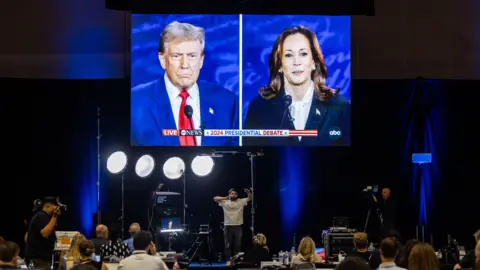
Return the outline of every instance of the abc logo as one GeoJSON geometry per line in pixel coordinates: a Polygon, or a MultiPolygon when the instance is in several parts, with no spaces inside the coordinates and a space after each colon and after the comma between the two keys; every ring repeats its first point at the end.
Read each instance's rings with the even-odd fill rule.
{"type": "Polygon", "coordinates": [[[186,131],[185,130],[181,130],[180,133],[181,136],[185,136],[186,135],[186,131]]]}
{"type": "Polygon", "coordinates": [[[340,129],[341,128],[335,127],[331,127],[329,130],[329,136],[331,140],[337,140],[341,137],[342,133],[340,129]]]}

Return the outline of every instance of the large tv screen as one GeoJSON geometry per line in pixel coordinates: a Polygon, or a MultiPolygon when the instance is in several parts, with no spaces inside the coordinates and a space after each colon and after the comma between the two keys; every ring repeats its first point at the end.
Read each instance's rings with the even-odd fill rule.
{"type": "Polygon", "coordinates": [[[350,16],[261,15],[167,15],[133,14],[131,24],[131,145],[142,146],[276,146],[288,145],[309,146],[349,146],[351,141],[350,126],[350,16]]]}

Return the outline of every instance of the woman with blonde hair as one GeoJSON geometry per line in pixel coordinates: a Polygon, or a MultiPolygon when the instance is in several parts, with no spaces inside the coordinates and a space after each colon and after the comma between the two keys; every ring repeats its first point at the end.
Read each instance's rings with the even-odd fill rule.
{"type": "Polygon", "coordinates": [[[475,265],[475,270],[480,270],[480,239],[477,243],[475,251],[476,260],[475,265]]]}
{"type": "Polygon", "coordinates": [[[272,261],[272,256],[269,252],[269,249],[267,245],[267,239],[265,235],[260,233],[253,237],[253,245],[251,249],[247,250],[244,257],[244,262],[249,262],[258,264],[262,262],[263,261],[272,261]]]}
{"type": "Polygon", "coordinates": [[[84,235],[80,233],[76,233],[73,237],[68,250],[62,258],[61,269],[66,270],[68,270],[72,268],[74,264],[79,262],[81,260],[81,256],[79,250],[79,244],[86,239],[84,235]]]}
{"type": "Polygon", "coordinates": [[[408,270],[440,270],[440,264],[438,259],[432,246],[426,243],[417,243],[412,249],[409,256],[408,261],[408,270]]]}
{"type": "Polygon", "coordinates": [[[321,258],[315,253],[315,249],[316,249],[315,243],[312,238],[308,237],[303,237],[298,248],[298,252],[292,259],[292,265],[296,264],[311,263],[317,263],[321,262],[321,258]]]}

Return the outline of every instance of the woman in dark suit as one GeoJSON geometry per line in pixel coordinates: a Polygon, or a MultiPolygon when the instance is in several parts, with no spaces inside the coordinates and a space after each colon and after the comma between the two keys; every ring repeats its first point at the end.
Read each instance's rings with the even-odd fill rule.
{"type": "Polygon", "coordinates": [[[303,26],[287,28],[279,35],[272,49],[269,62],[270,83],[259,91],[259,95],[250,102],[245,122],[244,129],[305,130],[317,131],[317,137],[243,137],[243,145],[257,145],[261,146],[270,145],[350,145],[350,102],[337,94],[339,92],[326,86],[327,70],[321,49],[315,33],[303,26]]]}

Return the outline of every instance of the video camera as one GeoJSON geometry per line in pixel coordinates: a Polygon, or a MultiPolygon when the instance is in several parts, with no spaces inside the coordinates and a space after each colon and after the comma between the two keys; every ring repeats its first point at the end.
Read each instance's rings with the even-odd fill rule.
{"type": "Polygon", "coordinates": [[[379,185],[368,185],[370,186],[366,186],[362,191],[366,193],[368,193],[368,195],[375,195],[373,194],[378,193],[379,189],[379,185]]]}
{"type": "Polygon", "coordinates": [[[59,196],[58,198],[57,196],[57,202],[58,206],[62,212],[66,212],[67,210],[67,205],[61,203],[59,196]]]}

